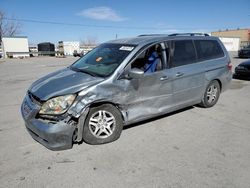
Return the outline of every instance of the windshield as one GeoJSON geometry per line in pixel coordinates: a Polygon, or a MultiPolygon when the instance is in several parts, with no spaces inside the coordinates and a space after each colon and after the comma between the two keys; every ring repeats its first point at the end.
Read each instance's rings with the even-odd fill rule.
{"type": "Polygon", "coordinates": [[[93,76],[97,76],[106,77],[112,74],[115,70],[134,48],[135,46],[131,45],[119,44],[112,44],[106,43],[97,47],[88,53],[73,64],[72,64],[70,68],[77,71],[81,71],[89,74],[93,76]]]}

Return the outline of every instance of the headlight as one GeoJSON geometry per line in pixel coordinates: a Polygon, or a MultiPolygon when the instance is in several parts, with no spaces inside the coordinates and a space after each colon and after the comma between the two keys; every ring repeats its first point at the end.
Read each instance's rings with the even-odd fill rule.
{"type": "Polygon", "coordinates": [[[42,106],[39,112],[41,114],[47,114],[54,115],[63,114],[72,104],[73,103],[76,96],[71,94],[69,95],[61,96],[53,98],[45,102],[42,106]]]}

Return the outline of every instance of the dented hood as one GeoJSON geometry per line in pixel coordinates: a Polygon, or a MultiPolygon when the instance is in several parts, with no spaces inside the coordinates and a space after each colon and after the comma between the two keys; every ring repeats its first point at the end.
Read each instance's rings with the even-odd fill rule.
{"type": "Polygon", "coordinates": [[[71,94],[78,92],[88,87],[98,83],[104,80],[103,78],[98,77],[94,77],[88,74],[80,72],[76,72],[70,69],[71,68],[67,68],[52,73],[46,76],[41,78],[33,83],[29,89],[29,91],[39,98],[43,101],[47,100],[53,97],[62,95],[71,94]]]}

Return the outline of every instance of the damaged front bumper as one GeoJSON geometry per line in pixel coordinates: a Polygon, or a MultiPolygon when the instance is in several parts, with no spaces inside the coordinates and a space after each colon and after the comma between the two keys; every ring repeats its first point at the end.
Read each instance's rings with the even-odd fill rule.
{"type": "Polygon", "coordinates": [[[26,120],[25,124],[28,131],[32,137],[34,139],[49,149],[54,150],[63,150],[72,148],[73,142],[73,136],[75,128],[74,126],[66,124],[67,123],[54,124],[46,123],[40,120],[32,119],[34,120],[32,120],[28,122],[26,120]]]}
{"type": "Polygon", "coordinates": [[[21,111],[26,127],[28,131],[32,137],[34,139],[46,147],[51,150],[62,150],[72,148],[73,142],[73,136],[76,130],[76,126],[72,124],[70,124],[66,121],[51,121],[37,118],[37,115],[40,109],[40,106],[32,101],[32,99],[27,95],[24,100],[21,107],[21,111]]]}

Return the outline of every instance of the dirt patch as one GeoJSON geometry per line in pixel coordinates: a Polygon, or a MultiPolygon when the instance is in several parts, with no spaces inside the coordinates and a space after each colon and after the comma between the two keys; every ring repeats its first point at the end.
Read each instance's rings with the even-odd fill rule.
{"type": "Polygon", "coordinates": [[[75,161],[67,159],[64,159],[60,161],[55,162],[58,163],[74,163],[75,161]]]}
{"type": "Polygon", "coordinates": [[[230,87],[229,88],[234,90],[241,89],[246,86],[249,85],[244,81],[233,81],[230,83],[230,87]]]}

